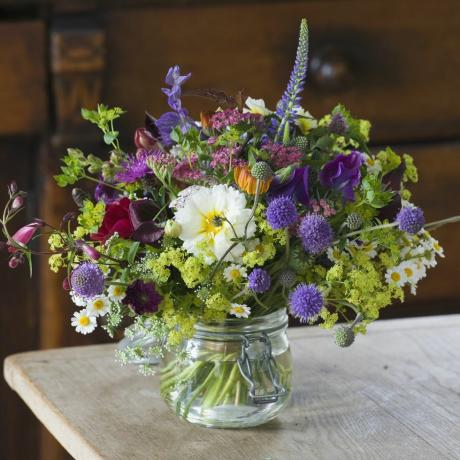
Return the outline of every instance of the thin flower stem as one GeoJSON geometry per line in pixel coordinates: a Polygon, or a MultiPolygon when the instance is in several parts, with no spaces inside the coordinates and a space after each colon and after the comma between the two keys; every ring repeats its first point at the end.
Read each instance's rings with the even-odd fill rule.
{"type": "Polygon", "coordinates": [[[92,181],[99,184],[103,185],[121,192],[123,191],[122,189],[113,185],[97,179],[93,177],[89,176],[85,174],[85,175],[82,176],[82,178],[92,181]]]}
{"type": "Polygon", "coordinates": [[[460,222],[460,215],[456,216],[454,216],[444,219],[428,223],[425,226],[426,229],[436,229],[446,224],[460,222]]]}

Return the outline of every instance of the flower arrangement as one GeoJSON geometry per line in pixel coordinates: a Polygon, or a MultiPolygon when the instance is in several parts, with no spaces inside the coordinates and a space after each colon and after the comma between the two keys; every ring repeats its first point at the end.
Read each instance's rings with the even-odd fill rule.
{"type": "Polygon", "coordinates": [[[199,121],[193,120],[182,104],[183,89],[191,74],[182,75],[178,65],[168,70],[163,90],[171,110],[157,118],[147,114],[144,127],[135,130],[133,151],[121,147],[114,124],[124,110],[100,105],[94,110],[82,109],[83,118],[98,126],[110,151],[107,159],[85,154],[77,148],[69,148],[59,175],[55,177],[59,187],[72,186],[79,181],[96,183],[93,194],[75,187],[72,192],[79,211],[66,215],[59,229],[38,219],[10,235],[8,224],[23,207],[25,196],[13,182],[1,223],[10,257],[9,264],[12,269],[35,253],[28,245],[40,230],[48,234],[50,269],[56,272],[65,269],[64,286],[78,308],[70,321],[77,331],[85,335],[101,325],[111,335],[128,320],[134,330],[154,337],[156,345],[150,351],[172,350],[194,333],[196,323],[222,322],[228,318],[252,319],[285,308],[302,323],[317,323],[325,329],[332,329],[340,319],[345,324],[335,328],[335,340],[339,346],[350,346],[358,333],[365,333],[367,325],[379,317],[380,310],[397,300],[403,301],[406,287],[415,295],[417,284],[444,254],[441,246],[428,232],[444,223],[458,221],[459,217],[427,224],[422,210],[410,202],[410,184],[418,181],[416,168],[410,155],[397,155],[390,147],[372,154],[368,146],[371,123],[354,118],[341,104],[318,120],[299,104],[307,70],[308,34],[306,21],[302,20],[295,64],[287,87],[275,110],[269,109],[261,99],[227,96],[224,92],[208,90],[201,94],[216,101],[215,112],[202,112],[199,121]]]}

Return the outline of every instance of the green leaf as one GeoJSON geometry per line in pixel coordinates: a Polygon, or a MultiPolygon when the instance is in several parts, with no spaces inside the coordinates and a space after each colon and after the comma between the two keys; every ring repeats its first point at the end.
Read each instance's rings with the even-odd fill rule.
{"type": "Polygon", "coordinates": [[[367,175],[363,180],[361,185],[361,189],[363,194],[363,198],[366,203],[372,207],[379,209],[384,207],[392,200],[393,192],[384,190],[383,186],[380,180],[377,176],[373,175],[367,175]]]}
{"type": "Polygon", "coordinates": [[[138,242],[134,242],[130,245],[127,257],[127,260],[130,265],[134,263],[135,258],[140,245],[140,243],[138,242]]]}
{"type": "Polygon", "coordinates": [[[104,142],[109,145],[112,144],[119,134],[118,131],[109,131],[104,134],[104,142]]]}

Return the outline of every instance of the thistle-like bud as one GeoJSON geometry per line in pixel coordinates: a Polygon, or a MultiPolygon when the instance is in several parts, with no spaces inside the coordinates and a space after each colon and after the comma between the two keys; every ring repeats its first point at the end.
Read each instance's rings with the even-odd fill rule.
{"type": "Polygon", "coordinates": [[[296,275],[294,271],[290,269],[285,269],[279,276],[279,283],[282,287],[289,288],[291,287],[295,284],[296,280],[296,275]]]}
{"type": "Polygon", "coordinates": [[[363,220],[361,216],[356,213],[352,213],[347,216],[347,217],[345,221],[345,225],[352,231],[360,229],[363,224],[363,220]]]}
{"type": "Polygon", "coordinates": [[[294,146],[296,147],[303,152],[306,153],[307,150],[309,145],[308,138],[305,136],[299,136],[295,138],[294,142],[294,146]]]}
{"type": "Polygon", "coordinates": [[[251,170],[251,173],[253,177],[257,179],[262,181],[266,181],[270,180],[273,176],[273,172],[269,164],[263,161],[260,161],[255,163],[251,170]]]}
{"type": "Polygon", "coordinates": [[[151,150],[156,146],[157,140],[153,136],[147,129],[143,128],[138,128],[135,132],[134,137],[134,141],[136,148],[140,149],[151,150]]]}
{"type": "Polygon", "coordinates": [[[181,225],[173,220],[168,220],[166,223],[164,231],[166,236],[176,238],[180,235],[182,230],[181,225]]]}
{"type": "Polygon", "coordinates": [[[336,329],[335,334],[335,342],[338,346],[343,347],[348,347],[353,343],[355,339],[355,335],[353,331],[353,329],[348,326],[341,326],[336,329]]]}
{"type": "Polygon", "coordinates": [[[72,192],[72,197],[75,203],[79,208],[83,207],[84,202],[88,200],[92,200],[90,194],[86,191],[79,188],[73,188],[71,194],[72,192]]]}

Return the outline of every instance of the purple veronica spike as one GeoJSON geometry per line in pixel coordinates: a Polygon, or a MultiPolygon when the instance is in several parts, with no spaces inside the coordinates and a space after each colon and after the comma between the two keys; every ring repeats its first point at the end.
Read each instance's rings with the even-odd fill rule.
{"type": "Polygon", "coordinates": [[[300,94],[303,89],[306,76],[308,60],[308,27],[306,19],[302,19],[300,29],[299,41],[297,51],[294,67],[291,73],[287,88],[277,106],[276,114],[278,115],[280,121],[277,127],[277,132],[276,137],[279,138],[282,134],[286,124],[290,122],[295,116],[295,108],[299,106],[300,98],[300,94]]]}

